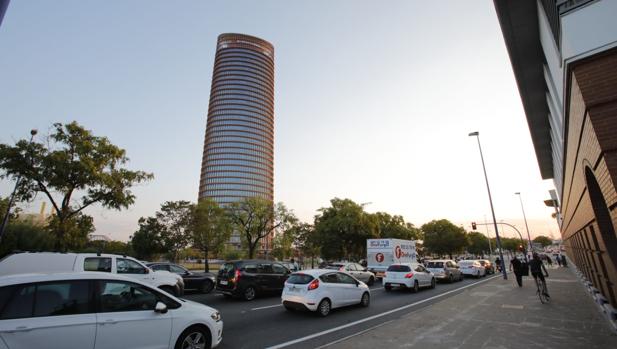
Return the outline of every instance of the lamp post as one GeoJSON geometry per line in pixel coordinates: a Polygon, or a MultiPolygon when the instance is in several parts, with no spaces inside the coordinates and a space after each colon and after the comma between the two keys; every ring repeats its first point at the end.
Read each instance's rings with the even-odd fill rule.
{"type": "Polygon", "coordinates": [[[478,144],[485,178],[491,209],[496,237],[496,245],[499,250],[499,254],[500,260],[502,264],[502,272],[504,280],[507,280],[507,274],[505,266],[505,261],[504,261],[499,233],[493,206],[491,193],[487,175],[484,161],[480,142],[479,137],[479,131],[469,133],[469,136],[476,136],[478,144]]]}
{"type": "Polygon", "coordinates": [[[526,217],[523,204],[522,201],[522,197],[520,192],[516,192],[515,195],[518,195],[521,206],[522,211],[526,228],[527,233],[528,237],[528,251],[533,251],[532,248],[532,243],[530,238],[530,234],[526,217]]]}
{"type": "MultiPolygon", "coordinates": [[[[19,187],[21,181],[21,177],[20,175],[17,179],[14,189],[10,197],[8,202],[7,209],[3,218],[2,222],[0,226],[0,240],[1,240],[4,233],[5,228],[8,223],[11,207],[13,203],[15,195],[19,187]]],[[[35,129],[30,130],[31,137],[29,143],[31,144],[35,135],[39,132],[35,129]]]]}

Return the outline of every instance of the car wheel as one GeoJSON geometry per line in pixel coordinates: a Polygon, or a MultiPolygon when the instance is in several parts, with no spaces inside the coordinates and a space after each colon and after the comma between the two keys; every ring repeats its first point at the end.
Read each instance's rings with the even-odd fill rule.
{"type": "Polygon", "coordinates": [[[363,307],[368,307],[370,303],[370,295],[368,292],[364,292],[366,293],[363,293],[360,304],[363,307]]]}
{"type": "Polygon", "coordinates": [[[214,287],[214,283],[210,280],[206,280],[202,283],[201,288],[201,292],[205,294],[206,294],[210,293],[213,289],[214,287]]]}
{"type": "Polygon", "coordinates": [[[175,345],[175,349],[182,349],[205,348],[211,348],[211,335],[209,330],[204,326],[192,326],[183,331],[179,337],[175,345]]]}
{"type": "Polygon", "coordinates": [[[256,291],[254,287],[253,286],[249,286],[245,288],[243,294],[243,298],[247,301],[252,301],[256,296],[256,291]]]}
{"type": "Polygon", "coordinates": [[[389,292],[390,290],[391,292],[392,286],[388,284],[387,284],[384,286],[385,291],[389,292]]]}
{"type": "Polygon", "coordinates": [[[233,298],[233,296],[229,294],[223,294],[224,298],[229,299],[233,298]]]}
{"type": "Polygon", "coordinates": [[[290,312],[294,312],[295,310],[295,309],[287,305],[284,305],[284,307],[286,310],[290,312]]]}
{"type": "Polygon", "coordinates": [[[419,291],[419,284],[417,280],[414,281],[413,290],[412,288],[413,293],[418,293],[419,291]]]}
{"type": "Polygon", "coordinates": [[[371,276],[368,281],[367,284],[368,286],[372,286],[374,284],[375,280],[373,276],[371,276]]]}
{"type": "Polygon", "coordinates": [[[454,282],[454,278],[452,274],[450,274],[449,277],[449,283],[453,283],[454,282]]]}
{"type": "Polygon", "coordinates": [[[317,311],[320,316],[323,317],[327,316],[330,312],[331,308],[331,304],[329,300],[328,299],[324,299],[319,303],[317,311]]]}
{"type": "Polygon", "coordinates": [[[431,284],[430,288],[433,289],[436,287],[436,282],[435,278],[432,278],[431,280],[431,284]]]}

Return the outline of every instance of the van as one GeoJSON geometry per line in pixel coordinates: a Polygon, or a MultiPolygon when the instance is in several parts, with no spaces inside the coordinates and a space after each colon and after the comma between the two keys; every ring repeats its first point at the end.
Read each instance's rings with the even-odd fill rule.
{"type": "Polygon", "coordinates": [[[132,257],[107,254],[81,253],[28,252],[11,254],[0,261],[0,276],[14,275],[19,274],[41,273],[45,274],[54,273],[79,272],[103,272],[123,275],[149,284],[176,296],[181,296],[184,292],[184,284],[180,276],[164,271],[154,271],[132,257]]]}

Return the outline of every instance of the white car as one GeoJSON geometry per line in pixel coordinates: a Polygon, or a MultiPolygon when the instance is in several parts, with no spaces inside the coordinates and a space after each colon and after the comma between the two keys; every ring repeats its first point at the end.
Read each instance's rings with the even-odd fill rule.
{"type": "Polygon", "coordinates": [[[457,263],[463,275],[467,275],[472,276],[478,278],[485,275],[486,273],[485,269],[478,260],[461,260],[457,263]]]}
{"type": "Polygon", "coordinates": [[[419,263],[401,263],[399,264],[391,264],[388,268],[383,279],[383,284],[386,291],[390,291],[394,287],[410,289],[417,293],[421,287],[426,287],[435,288],[436,282],[434,274],[419,263]]]}
{"type": "Polygon", "coordinates": [[[0,349],[43,348],[55,349],[80,348],[114,349],[120,348],[214,348],[222,341],[223,322],[217,310],[201,304],[179,299],[146,283],[114,274],[84,272],[80,273],[46,274],[26,274],[0,277],[0,349]]]}
{"type": "Polygon", "coordinates": [[[324,269],[313,269],[292,273],[285,283],[282,295],[282,303],[286,309],[290,311],[297,310],[303,310],[316,311],[319,315],[324,317],[328,315],[332,309],[355,304],[359,304],[366,308],[370,303],[370,291],[367,285],[344,272],[324,269]]]}
{"type": "Polygon", "coordinates": [[[165,271],[154,271],[132,257],[109,254],[40,252],[34,253],[28,252],[24,253],[16,253],[3,258],[0,262],[0,276],[31,273],[53,273],[76,272],[102,272],[123,275],[152,285],[177,296],[183,295],[184,289],[184,283],[181,276],[165,271]]]}

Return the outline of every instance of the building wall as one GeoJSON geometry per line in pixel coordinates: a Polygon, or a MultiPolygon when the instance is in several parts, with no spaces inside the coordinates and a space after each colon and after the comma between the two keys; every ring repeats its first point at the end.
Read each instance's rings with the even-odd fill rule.
{"type": "Polygon", "coordinates": [[[613,305],[617,307],[617,237],[614,229],[617,225],[617,192],[615,188],[617,181],[617,68],[617,48],[585,58],[568,66],[566,99],[567,130],[564,187],[562,199],[562,213],[563,217],[562,234],[568,255],[613,305]]]}

